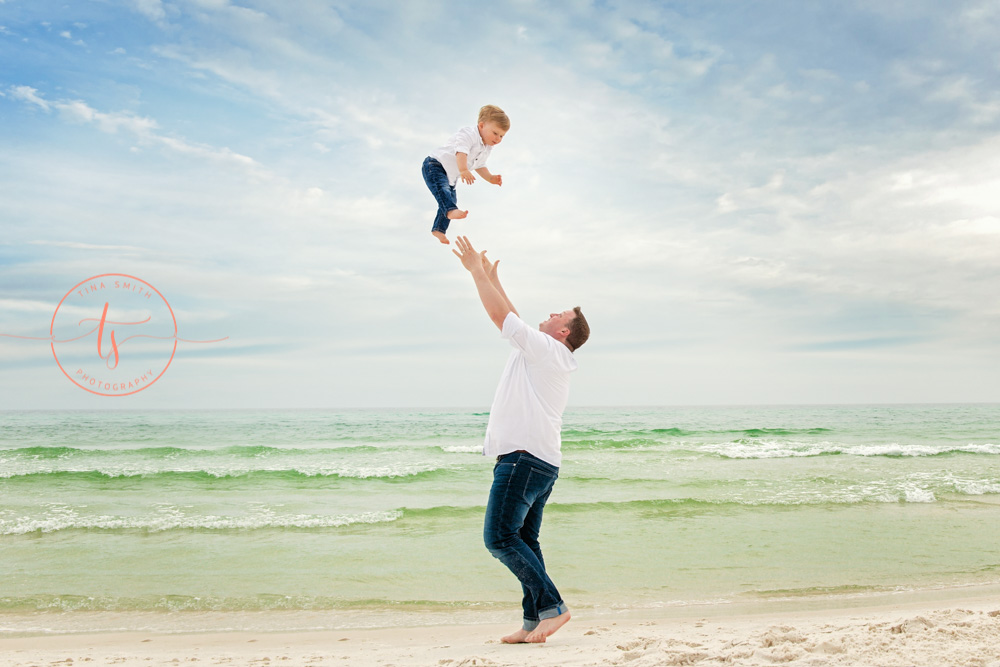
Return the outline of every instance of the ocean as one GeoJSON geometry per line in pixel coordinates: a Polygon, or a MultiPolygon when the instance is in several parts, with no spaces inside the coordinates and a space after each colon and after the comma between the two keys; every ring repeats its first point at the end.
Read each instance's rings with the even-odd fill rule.
{"type": "MultiPolygon", "coordinates": [[[[231,629],[364,627],[419,622],[518,621],[520,590],[514,578],[482,545],[482,520],[494,463],[480,454],[488,413],[472,409],[328,410],[324,411],[0,412],[0,633],[126,629],[141,627],[199,628],[223,618],[231,629]]],[[[741,603],[806,602],[1000,584],[1000,405],[873,405],[867,406],[576,408],[564,414],[562,469],[547,510],[541,540],[551,575],[574,613],[610,614],[637,609],[710,608],[741,603]]]]}

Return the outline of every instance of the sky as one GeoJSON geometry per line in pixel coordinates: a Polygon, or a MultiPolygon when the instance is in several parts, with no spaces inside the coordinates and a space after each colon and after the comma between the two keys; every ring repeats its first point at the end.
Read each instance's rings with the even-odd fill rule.
{"type": "MultiPolygon", "coordinates": [[[[510,348],[484,313],[470,277],[453,254],[429,234],[436,206],[420,175],[421,160],[491,103],[504,108],[513,124],[487,163],[504,185],[458,185],[459,204],[470,216],[450,226],[499,263],[499,276],[521,316],[532,325],[579,304],[591,324],[591,340],[577,351],[571,406],[1000,402],[1000,3],[993,0],[588,2],[377,0],[0,0],[0,409],[326,408],[488,406],[510,348]],[[173,351],[165,370],[136,393],[106,397],[78,387],[69,361],[49,339],[56,320],[97,322],[108,302],[108,329],[117,332],[122,369],[173,351]],[[85,302],[72,288],[104,273],[131,276],[154,288],[160,326],[168,302],[176,332],[124,342],[127,318],[143,309],[109,286],[85,302]]],[[[75,354],[98,358],[92,335],[75,354]]]]}

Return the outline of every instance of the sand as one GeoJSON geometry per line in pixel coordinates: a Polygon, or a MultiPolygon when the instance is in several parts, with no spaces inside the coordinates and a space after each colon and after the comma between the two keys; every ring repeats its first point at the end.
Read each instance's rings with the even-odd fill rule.
{"type": "Polygon", "coordinates": [[[497,641],[517,625],[473,625],[281,632],[152,633],[148,632],[65,634],[0,638],[0,666],[126,665],[261,665],[421,666],[454,667],[524,665],[557,667],[615,665],[642,667],[657,665],[717,665],[764,666],[782,665],[921,666],[1000,667],[1000,600],[965,597],[949,602],[890,604],[873,607],[813,611],[787,610],[776,613],[745,613],[697,618],[656,618],[649,612],[594,618],[582,611],[546,644],[509,646],[497,641]]]}

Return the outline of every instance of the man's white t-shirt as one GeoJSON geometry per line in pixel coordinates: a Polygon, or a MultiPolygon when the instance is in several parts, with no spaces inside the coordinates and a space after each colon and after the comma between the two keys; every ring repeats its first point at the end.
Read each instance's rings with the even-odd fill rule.
{"type": "Polygon", "coordinates": [[[558,468],[561,463],[561,436],[562,414],[568,401],[570,374],[577,369],[577,363],[569,348],[543,332],[532,328],[511,311],[504,319],[501,336],[509,340],[513,348],[503,372],[492,405],[484,445],[484,455],[494,457],[519,450],[524,450],[558,468]]]}
{"type": "Polygon", "coordinates": [[[460,174],[457,164],[456,152],[467,153],[467,165],[471,171],[485,166],[493,146],[486,146],[482,140],[477,126],[462,127],[445,145],[431,152],[429,156],[439,161],[445,169],[452,187],[457,184],[460,174]]]}

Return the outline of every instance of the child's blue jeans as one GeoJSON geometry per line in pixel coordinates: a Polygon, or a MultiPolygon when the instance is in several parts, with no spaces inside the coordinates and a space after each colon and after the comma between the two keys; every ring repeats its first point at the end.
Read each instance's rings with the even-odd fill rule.
{"type": "Polygon", "coordinates": [[[428,157],[423,162],[422,171],[423,177],[428,188],[438,203],[438,210],[433,224],[432,231],[446,233],[450,222],[447,213],[458,208],[456,187],[451,185],[446,171],[439,161],[432,157],[428,157]]]}

